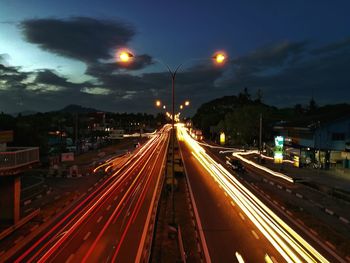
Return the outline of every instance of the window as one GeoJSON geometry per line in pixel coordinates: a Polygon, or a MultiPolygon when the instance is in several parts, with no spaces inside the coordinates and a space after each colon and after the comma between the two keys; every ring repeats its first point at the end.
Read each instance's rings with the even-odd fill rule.
{"type": "Polygon", "coordinates": [[[332,133],[332,140],[335,141],[341,141],[345,140],[345,133],[332,133]]]}

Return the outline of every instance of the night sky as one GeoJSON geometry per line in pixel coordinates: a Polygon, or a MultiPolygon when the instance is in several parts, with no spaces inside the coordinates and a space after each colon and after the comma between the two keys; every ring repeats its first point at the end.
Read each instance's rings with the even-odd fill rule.
{"type": "Polygon", "coordinates": [[[177,78],[176,89],[177,105],[188,98],[192,103],[186,114],[193,114],[198,106],[207,101],[226,95],[235,95],[246,87],[253,96],[259,88],[263,94],[263,101],[279,107],[292,106],[297,103],[307,104],[312,95],[319,105],[331,103],[350,102],[350,1],[296,0],[291,1],[257,0],[203,1],[196,0],[156,1],[152,0],[106,1],[94,1],[0,0],[0,111],[11,113],[25,111],[47,111],[60,109],[71,103],[98,109],[119,112],[146,112],[155,113],[154,100],[159,99],[169,106],[171,86],[170,78],[160,60],[173,68],[181,63],[185,63],[177,78]],[[127,47],[135,53],[135,61],[126,68],[115,62],[115,51],[127,47]],[[216,67],[209,58],[218,50],[226,51],[230,59],[224,67],[216,67]]]}

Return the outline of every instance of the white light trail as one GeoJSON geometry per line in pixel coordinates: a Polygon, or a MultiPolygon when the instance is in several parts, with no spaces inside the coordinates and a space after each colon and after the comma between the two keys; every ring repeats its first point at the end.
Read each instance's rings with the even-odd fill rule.
{"type": "Polygon", "coordinates": [[[297,233],[272,211],[241,183],[221,165],[214,161],[205,151],[188,133],[186,128],[182,125],[178,125],[178,135],[179,139],[184,141],[191,149],[193,155],[219,184],[224,190],[269,241],[287,262],[330,262],[325,258],[313,247],[297,233]]]}

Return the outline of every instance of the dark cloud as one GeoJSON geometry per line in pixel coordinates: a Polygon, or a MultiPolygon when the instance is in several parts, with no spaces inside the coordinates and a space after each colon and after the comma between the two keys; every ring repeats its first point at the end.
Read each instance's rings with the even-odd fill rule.
{"type": "Polygon", "coordinates": [[[333,43],[327,45],[319,48],[314,49],[311,53],[315,55],[319,55],[324,54],[331,52],[337,52],[340,50],[345,49],[349,49],[350,47],[350,38],[347,38],[340,41],[333,43]]]}
{"type": "Polygon", "coordinates": [[[234,73],[223,84],[224,89],[230,89],[235,93],[247,86],[253,92],[260,88],[263,91],[266,102],[279,106],[284,106],[299,103],[307,103],[313,95],[319,103],[344,102],[345,98],[350,98],[350,76],[348,73],[350,69],[350,50],[347,41],[335,43],[316,49],[309,49],[304,42],[284,44],[282,49],[277,49],[273,47],[265,49],[261,49],[235,61],[234,73]]]}
{"type": "Polygon", "coordinates": [[[265,72],[269,69],[273,68],[277,68],[287,66],[297,62],[300,58],[305,49],[307,42],[297,42],[295,43],[286,41],[279,43],[275,44],[271,44],[258,49],[247,55],[243,56],[233,59],[232,63],[233,67],[233,74],[237,76],[243,78],[252,74],[257,74],[265,72]]]}
{"type": "Polygon", "coordinates": [[[42,84],[58,86],[68,88],[81,88],[87,86],[91,86],[91,84],[87,82],[81,83],[74,83],[69,81],[64,77],[57,75],[57,73],[47,69],[37,72],[36,75],[35,80],[32,82],[35,84],[42,84]]]}
{"type": "Polygon", "coordinates": [[[43,49],[56,54],[70,58],[80,60],[86,63],[86,74],[95,78],[96,87],[89,83],[78,84],[68,82],[64,77],[60,77],[49,70],[38,73],[36,81],[40,83],[54,85],[62,87],[73,87],[80,88],[86,92],[93,92],[104,91],[109,94],[113,93],[117,96],[131,96],[129,86],[131,86],[132,90],[145,88],[139,77],[131,76],[124,74],[129,70],[140,70],[152,64],[152,57],[146,54],[136,55],[132,62],[127,64],[114,62],[115,51],[121,47],[127,46],[129,42],[135,34],[134,29],[129,25],[120,21],[101,20],[83,17],[79,17],[66,20],[56,19],[33,19],[23,21],[20,25],[24,36],[27,41],[31,43],[37,44],[43,49]]]}
{"type": "MultiPolygon", "coordinates": [[[[207,64],[196,65],[193,67],[181,69],[177,75],[175,85],[176,104],[179,104],[187,99],[191,99],[191,108],[185,110],[193,113],[199,105],[211,99],[227,95],[236,94],[246,86],[253,95],[260,88],[263,93],[265,102],[278,106],[292,105],[298,103],[307,103],[312,94],[319,104],[347,101],[350,96],[349,86],[350,82],[350,49],[347,41],[341,41],[317,48],[310,48],[310,43],[302,42],[283,42],[278,44],[266,46],[244,56],[235,58],[228,67],[217,68],[207,64]]],[[[104,110],[115,111],[140,111],[155,112],[154,105],[154,100],[159,98],[168,106],[171,101],[171,80],[168,71],[149,73],[130,74],[129,70],[136,70],[141,69],[153,63],[151,56],[145,55],[137,57],[134,66],[123,70],[119,64],[99,61],[88,61],[86,73],[94,77],[96,81],[74,83],[65,77],[51,70],[42,70],[35,72],[22,72],[20,68],[3,64],[0,56],[0,110],[19,111],[16,107],[43,111],[61,108],[68,104],[75,103],[104,110]]]]}
{"type": "Polygon", "coordinates": [[[100,59],[109,59],[113,51],[117,48],[126,45],[132,38],[135,34],[134,29],[129,25],[120,21],[100,20],[92,18],[82,17],[77,17],[66,20],[56,19],[31,19],[20,22],[20,27],[26,40],[31,43],[39,45],[43,49],[65,57],[76,59],[87,62],[94,62],[100,59]]]}
{"type": "Polygon", "coordinates": [[[133,63],[118,63],[114,62],[108,63],[95,62],[87,64],[86,74],[99,78],[101,76],[112,74],[116,73],[122,69],[133,70],[139,70],[144,68],[152,64],[153,64],[152,57],[146,54],[142,54],[144,55],[135,56],[135,57],[132,62],[133,63]]]}
{"type": "Polygon", "coordinates": [[[16,67],[5,65],[5,60],[3,59],[4,57],[0,55],[0,90],[6,90],[10,88],[15,89],[22,88],[23,86],[21,82],[22,81],[26,79],[29,75],[29,74],[25,72],[21,72],[19,67],[16,67]]]}

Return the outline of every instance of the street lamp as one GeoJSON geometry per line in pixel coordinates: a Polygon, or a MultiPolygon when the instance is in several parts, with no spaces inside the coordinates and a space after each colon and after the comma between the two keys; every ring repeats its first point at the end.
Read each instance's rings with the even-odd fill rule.
{"type": "MultiPolygon", "coordinates": [[[[193,59],[188,60],[183,63],[178,65],[173,71],[169,66],[160,60],[154,59],[164,66],[167,70],[171,78],[172,88],[172,112],[171,116],[172,124],[172,163],[171,161],[172,173],[171,175],[172,179],[171,195],[172,203],[172,224],[175,225],[175,212],[174,191],[175,184],[174,167],[174,146],[176,133],[175,132],[175,82],[177,73],[182,66],[186,63],[193,60],[193,59]]],[[[211,58],[218,64],[224,64],[228,56],[223,52],[220,51],[215,53],[211,58]]],[[[121,62],[128,62],[135,56],[129,51],[122,51],[119,56],[121,62]]],[[[189,100],[188,103],[189,106],[189,100]]]]}
{"type": "Polygon", "coordinates": [[[156,100],[156,107],[161,107],[162,104],[160,100],[156,100]]]}
{"type": "Polygon", "coordinates": [[[220,51],[216,53],[215,53],[213,57],[212,57],[216,62],[218,64],[224,64],[225,60],[226,62],[227,56],[224,52],[220,51]]]}
{"type": "Polygon", "coordinates": [[[185,106],[189,106],[190,104],[191,103],[187,100],[186,102],[185,100],[185,106]]]}
{"type": "Polygon", "coordinates": [[[134,57],[134,56],[130,51],[126,50],[121,50],[123,51],[118,52],[118,57],[120,62],[126,63],[131,61],[134,57]]]}

